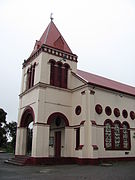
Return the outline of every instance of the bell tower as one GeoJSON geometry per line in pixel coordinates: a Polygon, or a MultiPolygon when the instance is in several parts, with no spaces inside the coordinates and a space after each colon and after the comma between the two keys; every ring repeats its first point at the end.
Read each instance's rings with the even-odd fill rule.
{"type": "MultiPolygon", "coordinates": [[[[52,125],[54,126],[55,119],[60,119],[64,126],[66,126],[69,119],[71,119],[71,106],[72,102],[71,91],[72,84],[71,83],[72,76],[72,72],[76,73],[77,69],[77,55],[73,54],[71,50],[61,34],[54,23],[52,17],[48,26],[45,30],[40,39],[36,42],[33,50],[29,58],[23,62],[22,77],[22,81],[20,97],[18,120],[17,136],[16,145],[16,155],[27,155],[27,129],[30,123],[33,122],[33,127],[32,148],[31,157],[49,157],[50,153],[53,154],[54,149],[50,150],[49,145],[49,139],[50,134],[55,134],[50,130],[52,125]],[[49,117],[53,117],[51,120],[51,124],[48,120],[49,117]],[[62,120],[66,118],[66,121],[62,120]],[[54,114],[54,116],[50,115],[54,114]]],[[[65,142],[63,133],[66,133],[61,130],[61,143],[65,142]]],[[[61,153],[65,154],[64,153],[64,148],[61,153]]]]}
{"type": "Polygon", "coordinates": [[[42,83],[63,88],[70,88],[70,82],[69,71],[76,73],[77,69],[77,56],[74,54],[72,52],[68,45],[59,31],[54,23],[52,18],[51,17],[51,21],[39,40],[36,41],[34,48],[29,58],[23,62],[23,76],[21,92],[22,93],[34,86],[35,84],[42,83]]]}

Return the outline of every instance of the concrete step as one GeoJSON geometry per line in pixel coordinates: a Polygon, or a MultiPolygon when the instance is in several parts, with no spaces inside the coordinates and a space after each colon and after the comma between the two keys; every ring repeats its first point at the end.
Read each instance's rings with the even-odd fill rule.
{"type": "Polygon", "coordinates": [[[4,162],[9,164],[21,166],[25,166],[23,165],[25,164],[21,163],[11,160],[5,160],[4,162]]]}
{"type": "Polygon", "coordinates": [[[16,157],[6,160],[5,163],[7,163],[17,165],[18,165],[22,166],[26,164],[26,163],[29,158],[30,157],[24,156],[14,156],[16,157]]]}

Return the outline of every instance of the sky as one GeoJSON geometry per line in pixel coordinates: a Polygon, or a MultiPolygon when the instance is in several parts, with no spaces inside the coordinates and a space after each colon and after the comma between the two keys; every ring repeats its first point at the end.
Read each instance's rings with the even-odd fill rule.
{"type": "Polygon", "coordinates": [[[4,109],[7,113],[7,121],[17,121],[18,111],[19,97],[21,82],[22,64],[24,60],[28,58],[32,51],[36,40],[40,38],[50,21],[50,14],[53,13],[54,22],[71,49],[78,57],[78,69],[90,72],[128,85],[135,86],[135,0],[85,0],[81,1],[75,0],[23,0],[0,0],[0,107],[4,109]]]}

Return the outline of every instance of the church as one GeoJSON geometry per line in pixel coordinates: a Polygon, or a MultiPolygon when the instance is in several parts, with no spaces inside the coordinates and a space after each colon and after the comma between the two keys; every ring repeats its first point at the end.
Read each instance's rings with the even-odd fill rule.
{"type": "Polygon", "coordinates": [[[41,37],[35,44],[34,48],[29,58],[23,62],[21,91],[19,97],[19,107],[17,133],[15,156],[16,161],[21,161],[22,159],[23,164],[68,164],[72,163],[81,164],[96,164],[105,160],[135,160],[135,88],[94,74],[77,69],[77,55],[73,53],[67,43],[54,23],[52,18],[51,20],[41,37]],[[30,156],[27,156],[27,141],[28,127],[31,122],[33,122],[33,128],[31,150],[30,156]]]}

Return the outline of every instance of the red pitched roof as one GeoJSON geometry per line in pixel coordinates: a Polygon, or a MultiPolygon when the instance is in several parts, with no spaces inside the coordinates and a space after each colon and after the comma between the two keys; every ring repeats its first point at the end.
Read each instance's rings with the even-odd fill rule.
{"type": "Polygon", "coordinates": [[[135,96],[135,87],[134,87],[120,83],[106,78],[96,75],[83,71],[79,70],[77,70],[77,74],[84,79],[88,83],[99,86],[105,88],[121,92],[128,94],[133,95],[135,96]]]}
{"type": "Polygon", "coordinates": [[[57,49],[70,53],[72,53],[72,52],[68,45],[59,31],[53,21],[51,21],[46,29],[42,35],[39,41],[36,41],[34,49],[31,55],[33,55],[36,51],[37,50],[44,44],[45,45],[50,46],[57,49]]]}

